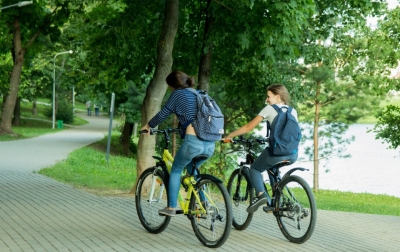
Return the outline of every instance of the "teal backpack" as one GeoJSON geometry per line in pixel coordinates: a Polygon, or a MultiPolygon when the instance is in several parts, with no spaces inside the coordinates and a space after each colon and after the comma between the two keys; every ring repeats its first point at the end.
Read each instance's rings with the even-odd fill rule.
{"type": "Polygon", "coordinates": [[[267,147],[272,155],[279,156],[283,156],[295,154],[299,151],[298,150],[299,144],[302,136],[300,127],[295,117],[291,113],[293,108],[289,106],[288,107],[284,106],[280,107],[274,104],[275,105],[270,105],[279,113],[274,119],[271,126],[267,120],[267,138],[269,135],[269,146],[267,147]]]}

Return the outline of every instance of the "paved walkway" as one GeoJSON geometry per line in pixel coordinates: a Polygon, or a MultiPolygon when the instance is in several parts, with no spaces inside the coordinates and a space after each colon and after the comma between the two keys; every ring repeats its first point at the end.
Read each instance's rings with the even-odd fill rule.
{"type": "MultiPolygon", "coordinates": [[[[137,217],[133,196],[120,197],[100,196],[85,192],[32,172],[39,169],[44,165],[50,165],[65,158],[70,151],[101,139],[107,131],[109,120],[99,117],[91,117],[89,125],[68,130],[36,138],[11,142],[0,142],[0,252],[9,251],[140,251],[210,251],[198,241],[193,232],[189,220],[184,216],[174,217],[165,232],[156,235],[148,233],[141,225],[137,217]]],[[[251,225],[245,231],[238,231],[233,229],[226,243],[215,251],[368,251],[400,251],[400,217],[328,211],[319,210],[317,224],[313,235],[306,243],[299,245],[288,242],[281,233],[272,214],[266,214],[261,211],[256,212],[251,225]]]]}

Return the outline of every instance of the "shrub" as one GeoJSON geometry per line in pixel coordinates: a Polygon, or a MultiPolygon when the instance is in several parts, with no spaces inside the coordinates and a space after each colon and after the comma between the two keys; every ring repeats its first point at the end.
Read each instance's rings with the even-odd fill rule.
{"type": "MultiPolygon", "coordinates": [[[[56,120],[61,120],[65,123],[67,124],[73,122],[73,118],[74,118],[72,105],[67,102],[68,101],[64,99],[60,99],[58,103],[58,110],[56,114],[56,120]]],[[[53,108],[52,105],[45,110],[44,115],[51,118],[52,116],[53,110],[52,112],[53,108]]]]}

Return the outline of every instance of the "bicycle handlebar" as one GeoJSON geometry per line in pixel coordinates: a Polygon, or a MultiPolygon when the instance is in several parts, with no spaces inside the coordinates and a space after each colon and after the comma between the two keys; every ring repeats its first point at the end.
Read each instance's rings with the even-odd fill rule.
{"type": "MultiPolygon", "coordinates": [[[[179,128],[169,128],[160,130],[152,128],[150,128],[150,135],[153,135],[159,133],[167,134],[168,133],[179,132],[179,128]]],[[[139,135],[140,134],[148,133],[148,130],[143,130],[139,131],[139,135]]]]}
{"type": "Polygon", "coordinates": [[[241,135],[240,137],[231,139],[223,139],[219,141],[222,143],[233,143],[231,144],[242,143],[251,144],[256,142],[260,144],[264,144],[267,143],[268,139],[264,138],[250,139],[244,139],[241,135]]]}

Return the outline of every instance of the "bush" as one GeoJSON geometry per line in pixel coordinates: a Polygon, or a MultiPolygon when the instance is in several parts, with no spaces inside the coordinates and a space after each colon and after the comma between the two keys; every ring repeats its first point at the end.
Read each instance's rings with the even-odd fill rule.
{"type": "MultiPolygon", "coordinates": [[[[63,99],[64,100],[59,100],[58,105],[58,110],[56,114],[56,120],[62,120],[64,123],[69,124],[67,123],[72,123],[74,118],[72,105],[67,102],[67,100],[63,99]]],[[[51,118],[52,116],[53,110],[52,112],[53,108],[52,106],[50,107],[48,107],[44,113],[44,115],[51,118]]]]}

